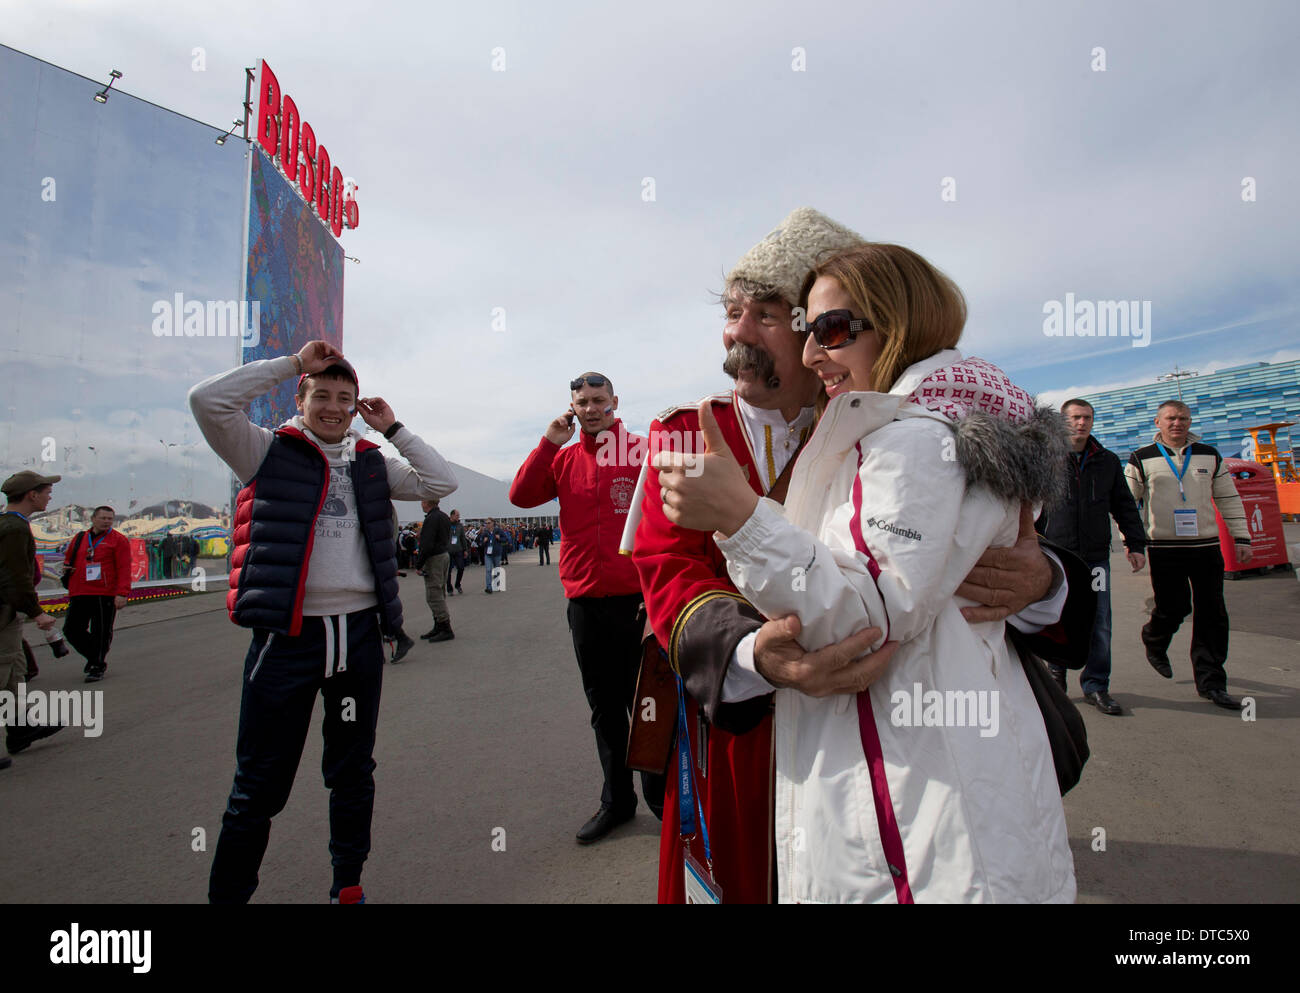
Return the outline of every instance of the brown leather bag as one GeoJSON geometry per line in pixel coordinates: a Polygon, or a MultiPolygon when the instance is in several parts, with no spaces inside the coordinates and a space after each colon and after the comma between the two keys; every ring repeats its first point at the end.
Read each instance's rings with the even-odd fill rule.
{"type": "MultiPolygon", "coordinates": [[[[625,764],[631,769],[657,774],[666,774],[673,752],[673,737],[677,714],[677,694],[676,677],[661,649],[650,623],[646,620],[643,627],[642,658],[632,709],[632,718],[625,764]]],[[[644,616],[645,608],[642,604],[639,617],[644,616]]]]}

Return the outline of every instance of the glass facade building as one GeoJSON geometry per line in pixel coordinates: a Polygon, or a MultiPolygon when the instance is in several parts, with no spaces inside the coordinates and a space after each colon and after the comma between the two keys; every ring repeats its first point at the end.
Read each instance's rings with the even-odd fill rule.
{"type": "MultiPolygon", "coordinates": [[[[1237,456],[1249,435],[1247,428],[1274,422],[1295,421],[1291,442],[1300,441],[1300,359],[1279,363],[1253,363],[1212,373],[1082,396],[1095,406],[1094,437],[1125,461],[1134,449],[1151,442],[1155,431],[1153,421],[1160,402],[1181,398],[1192,410],[1192,432],[1227,456],[1237,456]]],[[[1279,432],[1279,448],[1286,447],[1286,431],[1279,432]]]]}

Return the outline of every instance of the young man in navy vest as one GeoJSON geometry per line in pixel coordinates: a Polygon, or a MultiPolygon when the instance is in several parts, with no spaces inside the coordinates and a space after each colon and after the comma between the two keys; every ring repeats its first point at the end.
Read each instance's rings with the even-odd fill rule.
{"type": "Polygon", "coordinates": [[[356,372],[336,348],[318,339],[294,355],[249,363],[201,382],[189,392],[190,406],[206,440],[243,483],[235,509],[228,609],[235,623],[255,629],[245,662],[237,747],[237,768],[211,870],[210,902],[247,902],[256,887],[272,819],[287,803],[318,691],[325,699],[323,773],[329,796],[334,902],[364,902],[359,876],[369,851],[374,789],[372,754],[380,699],[384,636],[399,637],[401,624],[392,500],[435,500],[454,491],[458,482],[445,459],[398,421],[382,398],[360,398],[356,372]],[[291,377],[298,377],[297,415],[273,432],[248,421],[247,404],[291,377]],[[378,446],[351,427],[354,413],[393,444],[403,458],[384,458],[378,446]]]}

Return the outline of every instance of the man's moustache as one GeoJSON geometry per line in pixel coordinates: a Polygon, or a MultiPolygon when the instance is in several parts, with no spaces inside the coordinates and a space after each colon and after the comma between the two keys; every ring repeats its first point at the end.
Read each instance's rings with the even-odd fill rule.
{"type": "Polygon", "coordinates": [[[774,390],[780,388],[781,379],[775,375],[773,358],[765,350],[737,342],[728,351],[723,364],[723,371],[735,380],[741,371],[748,369],[753,370],[757,378],[764,380],[767,387],[774,390]]]}

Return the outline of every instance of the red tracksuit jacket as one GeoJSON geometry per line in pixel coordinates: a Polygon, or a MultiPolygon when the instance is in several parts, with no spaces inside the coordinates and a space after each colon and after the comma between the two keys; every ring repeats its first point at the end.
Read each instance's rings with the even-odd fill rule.
{"type": "Polygon", "coordinates": [[[612,428],[594,437],[580,431],[578,443],[561,448],[544,437],[516,474],[508,495],[512,505],[529,509],[559,498],[561,541],[559,571],[566,597],[600,597],[641,593],[640,580],[630,557],[619,554],[619,545],[646,450],[646,439],[627,431],[621,420],[616,420],[612,428]]]}
{"type": "Polygon", "coordinates": [[[100,537],[96,537],[90,532],[84,532],[77,550],[76,562],[72,563],[70,558],[72,543],[65,554],[65,563],[74,565],[69,585],[69,596],[128,596],[131,587],[132,559],[129,541],[122,533],[113,528],[100,537]],[[100,565],[100,578],[91,582],[86,579],[86,566],[89,561],[100,565]],[[93,559],[91,555],[92,538],[94,542],[93,559]]]}

